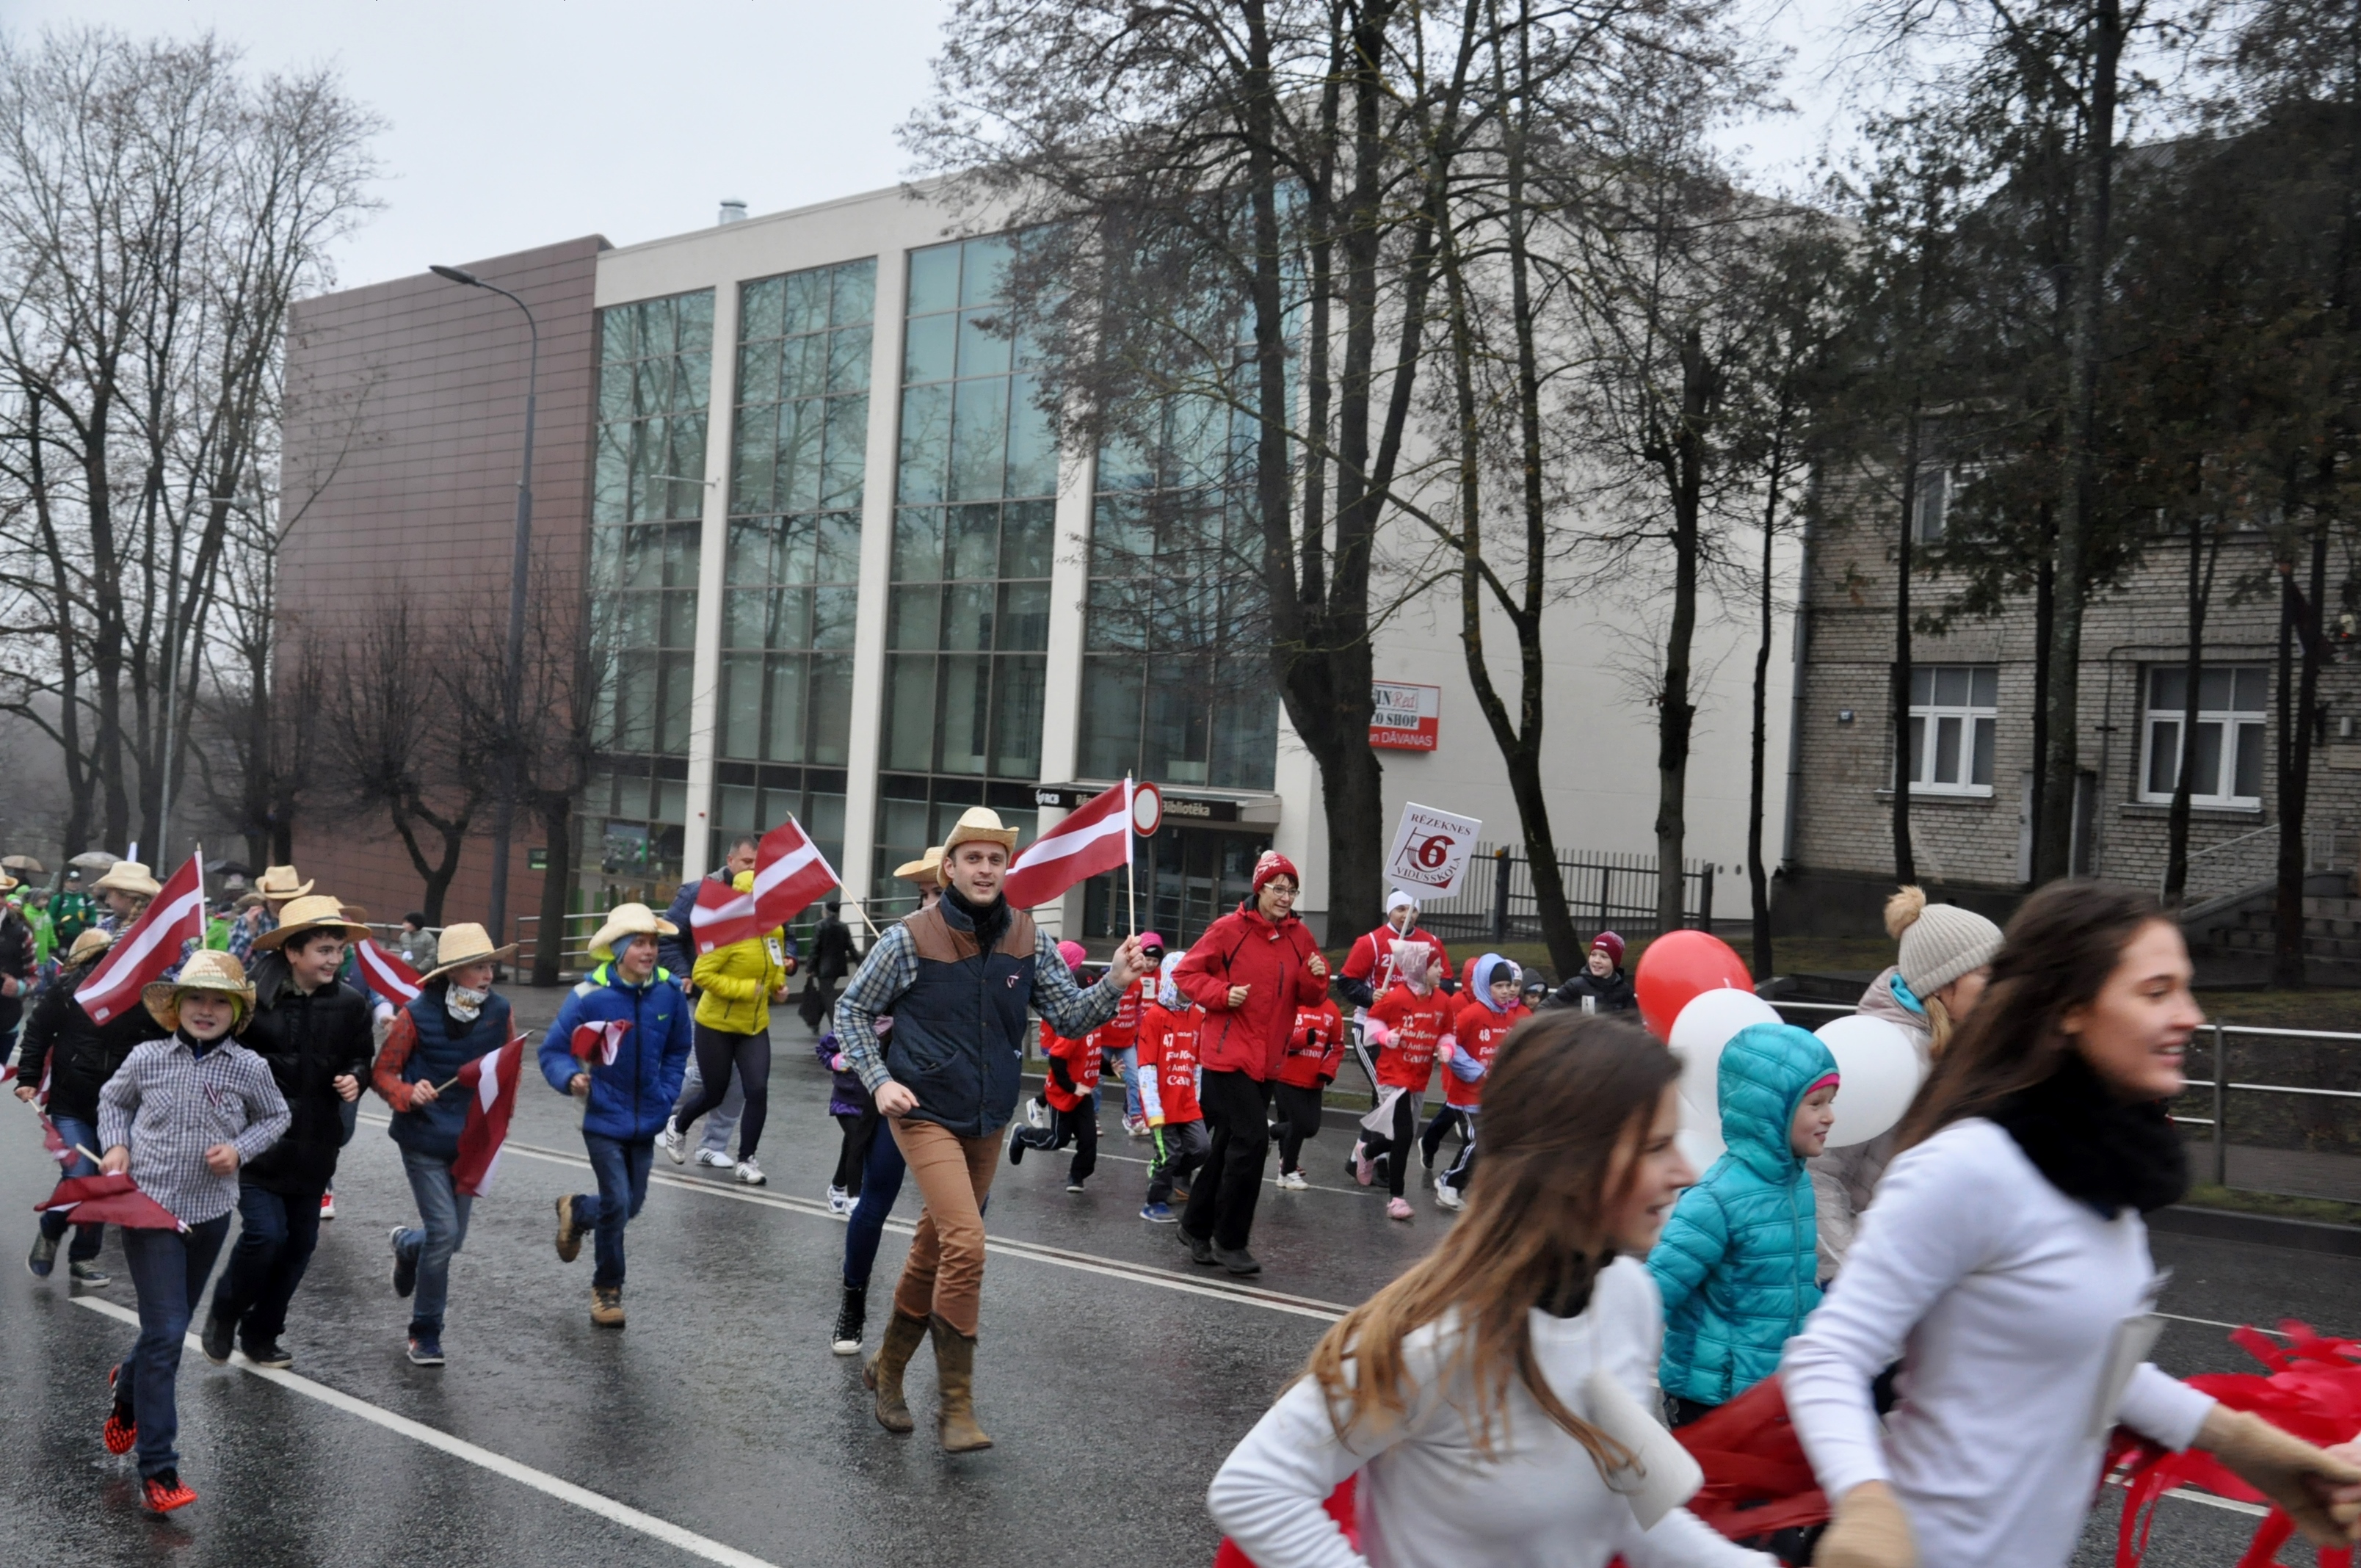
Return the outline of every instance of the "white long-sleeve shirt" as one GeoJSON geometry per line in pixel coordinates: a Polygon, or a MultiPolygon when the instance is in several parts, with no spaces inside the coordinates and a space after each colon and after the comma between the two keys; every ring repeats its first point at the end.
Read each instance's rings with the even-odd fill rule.
{"type": "MultiPolygon", "coordinates": [[[[2123,1323],[2149,1310],[2156,1281],[2143,1220],[2128,1212],[2110,1220],[2053,1188],[2000,1125],[1977,1117],[1956,1123],[1892,1162],[1831,1291],[1786,1350],[1781,1369],[1787,1406],[1818,1480],[1831,1500],[1872,1479],[1888,1482],[1909,1516],[1923,1568],[2060,1568],[2070,1561],[2100,1474],[2105,1431],[2093,1432],[2112,1345],[2123,1323]],[[1869,1386],[1897,1357],[1905,1359],[1900,1404],[1880,1430],[1869,1386]]],[[[2118,1421],[2177,1451],[2191,1442],[2214,1401],[2142,1362],[2114,1402],[2103,1427],[2118,1421]]]]}
{"type": "MultiPolygon", "coordinates": [[[[1477,1453],[1462,1410],[1475,1408],[1464,1378],[1442,1387],[1435,1375],[1455,1324],[1448,1319],[1410,1335],[1404,1345],[1405,1372],[1415,1391],[1406,1418],[1377,1432],[1359,1421],[1349,1442],[1339,1441],[1316,1383],[1305,1378],[1290,1388],[1232,1453],[1212,1483],[1207,1502],[1215,1521],[1262,1568],[1600,1568],[1619,1553],[1634,1568],[1765,1568],[1774,1560],[1731,1544],[1684,1509],[1674,1510],[1643,1534],[1626,1498],[1609,1490],[1587,1451],[1553,1422],[1512,1376],[1503,1432],[1497,1432],[1491,1459],[1477,1453]],[[1355,1471],[1362,1552],[1354,1552],[1322,1505],[1335,1486],[1355,1471]]],[[[1600,1273],[1587,1311],[1567,1320],[1532,1311],[1532,1347],[1545,1380],[1574,1414],[1587,1416],[1582,1384],[1594,1369],[1606,1371],[1644,1407],[1653,1407],[1663,1318],[1654,1283],[1639,1259],[1622,1258],[1600,1273]]]]}

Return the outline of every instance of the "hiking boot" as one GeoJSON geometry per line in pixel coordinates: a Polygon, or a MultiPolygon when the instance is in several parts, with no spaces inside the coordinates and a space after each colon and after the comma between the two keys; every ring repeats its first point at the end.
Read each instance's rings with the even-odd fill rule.
{"type": "Polygon", "coordinates": [[[831,1336],[831,1351],[838,1355],[858,1354],[865,1324],[865,1287],[843,1286],[839,1311],[831,1336]]]}
{"type": "Polygon", "coordinates": [[[1249,1252],[1243,1247],[1235,1249],[1224,1247],[1216,1244],[1211,1245],[1212,1257],[1231,1275],[1242,1277],[1258,1275],[1261,1266],[1249,1252]]]}
{"type": "Polygon", "coordinates": [[[398,1298],[408,1298],[414,1291],[418,1266],[415,1255],[405,1254],[401,1245],[403,1227],[396,1226],[390,1232],[390,1243],[393,1254],[392,1288],[398,1298]]]}
{"type": "Polygon", "coordinates": [[[557,1198],[555,1202],[557,1223],[555,1243],[556,1254],[561,1262],[571,1263],[579,1256],[583,1227],[574,1218],[574,1197],[567,1195],[557,1198]]]}
{"type": "Polygon", "coordinates": [[[27,1259],[27,1271],[36,1278],[47,1278],[51,1275],[59,1243],[44,1234],[38,1234],[27,1259]]]}
{"type": "Polygon", "coordinates": [[[766,1185],[766,1177],[753,1157],[749,1156],[739,1158],[736,1165],[736,1179],[740,1183],[755,1186],[766,1185]]]}
{"type": "Polygon", "coordinates": [[[208,1314],[201,1336],[202,1350],[208,1361],[215,1365],[226,1364],[230,1357],[234,1341],[235,1321],[222,1316],[208,1314]]]}
{"type": "Polygon", "coordinates": [[[73,1287],[85,1289],[97,1289],[111,1285],[113,1277],[111,1274],[87,1260],[71,1260],[69,1267],[70,1281],[73,1287]]]}
{"type": "Polygon", "coordinates": [[[938,1366],[939,1388],[938,1440],[946,1453],[975,1452],[993,1446],[993,1441],[979,1426],[974,1417],[972,1386],[976,1336],[961,1334],[938,1315],[928,1322],[938,1366]]]}
{"type": "Polygon", "coordinates": [[[441,1367],[446,1363],[437,1334],[416,1333],[410,1336],[408,1343],[408,1358],[414,1365],[441,1367]]]}
{"type": "Polygon", "coordinates": [[[197,1501],[197,1494],[181,1482],[176,1470],[169,1469],[143,1481],[144,1504],[150,1512],[165,1514],[197,1501]]]}
{"type": "Polygon", "coordinates": [[[687,1157],[684,1138],[677,1125],[676,1117],[668,1117],[664,1128],[659,1134],[657,1141],[670,1159],[676,1165],[686,1164],[687,1157]]]}
{"type": "Polygon", "coordinates": [[[250,1343],[242,1348],[248,1362],[259,1366],[282,1370],[291,1367],[294,1358],[275,1338],[258,1344],[250,1343]]]}
{"type": "Polygon", "coordinates": [[[878,1353],[863,1365],[863,1382],[874,1394],[874,1412],[881,1426],[897,1434],[912,1432],[915,1424],[903,1396],[903,1376],[908,1361],[929,1331],[928,1321],[894,1311],[878,1353]]]}
{"type": "Polygon", "coordinates": [[[593,1287],[590,1319],[595,1326],[618,1329],[625,1328],[626,1321],[620,1287],[593,1287]]]}

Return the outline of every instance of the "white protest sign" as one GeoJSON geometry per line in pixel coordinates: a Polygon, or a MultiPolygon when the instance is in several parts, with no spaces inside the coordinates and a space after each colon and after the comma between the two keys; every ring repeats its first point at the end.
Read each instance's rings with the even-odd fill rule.
{"type": "Polygon", "coordinates": [[[1407,802],[1386,862],[1386,881],[1419,895],[1422,903],[1450,897],[1457,892],[1481,825],[1479,820],[1407,802]]]}

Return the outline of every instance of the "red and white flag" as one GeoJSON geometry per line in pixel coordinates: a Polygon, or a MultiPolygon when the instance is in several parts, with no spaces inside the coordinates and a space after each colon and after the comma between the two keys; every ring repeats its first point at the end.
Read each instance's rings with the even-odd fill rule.
{"type": "Polygon", "coordinates": [[[524,1045],[524,1037],[516,1035],[504,1046],[461,1066],[456,1076],[458,1084],[474,1091],[451,1170],[455,1190],[471,1198],[487,1193],[514,1112],[524,1045]]]}
{"type": "Polygon", "coordinates": [[[357,965],[369,990],[401,1006],[416,998],[423,988],[422,975],[398,956],[380,946],[373,938],[365,938],[357,947],[357,965]]]}
{"type": "Polygon", "coordinates": [[[839,884],[840,878],[792,817],[761,839],[751,892],[741,894],[727,883],[709,878],[699,881],[696,905],[690,916],[693,948],[700,956],[718,948],[761,936],[785,924],[839,884]]]}
{"type": "Polygon", "coordinates": [[[143,987],[160,979],[180,959],[184,945],[191,940],[202,941],[204,932],[204,912],[200,859],[194,853],[164,883],[137,921],[116,939],[74,995],[94,1024],[103,1025],[139,1004],[143,987]]]}
{"type": "Polygon", "coordinates": [[[1133,834],[1133,780],[1126,779],[1076,809],[1017,855],[1003,881],[1002,889],[1011,907],[1030,908],[1049,904],[1089,877],[1125,867],[1130,857],[1133,834]]]}
{"type": "MultiPolygon", "coordinates": [[[[70,1167],[80,1157],[77,1151],[65,1141],[46,1111],[49,1097],[51,1069],[55,1058],[54,1051],[45,1063],[34,1103],[39,1111],[39,1119],[46,1153],[61,1166],[70,1167]]],[[[12,1068],[9,1071],[12,1077],[16,1070],[12,1068]]]]}
{"type": "Polygon", "coordinates": [[[587,1065],[593,1054],[598,1055],[601,1066],[612,1066],[623,1036],[633,1025],[630,1019],[586,1022],[576,1026],[569,1040],[570,1053],[587,1065]]]}

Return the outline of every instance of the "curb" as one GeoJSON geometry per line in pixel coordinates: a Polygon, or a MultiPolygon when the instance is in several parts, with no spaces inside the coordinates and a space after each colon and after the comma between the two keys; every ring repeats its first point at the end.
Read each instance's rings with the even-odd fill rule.
{"type": "Polygon", "coordinates": [[[2151,1231],[2254,1244],[2344,1256],[2361,1257],[2361,1227],[2193,1206],[2174,1205],[2148,1214],[2147,1223],[2151,1231]]]}

